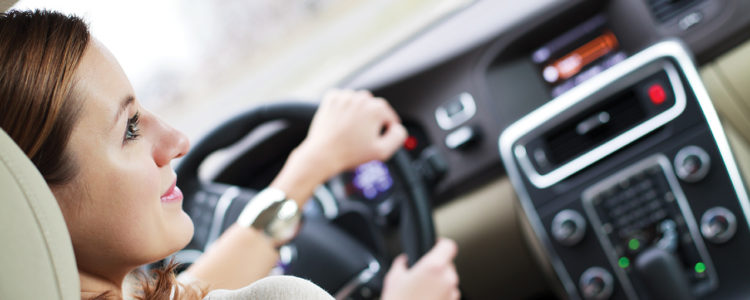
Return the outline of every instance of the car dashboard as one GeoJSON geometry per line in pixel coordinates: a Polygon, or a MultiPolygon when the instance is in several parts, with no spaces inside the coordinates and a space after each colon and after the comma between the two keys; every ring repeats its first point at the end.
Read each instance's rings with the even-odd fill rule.
{"type": "MultiPolygon", "coordinates": [[[[524,4],[482,0],[452,15],[341,82],[342,87],[367,89],[389,100],[401,116],[410,134],[406,147],[432,190],[438,233],[451,236],[467,247],[467,255],[456,259],[468,297],[532,298],[546,295],[576,299],[656,299],[660,288],[651,286],[652,275],[669,269],[688,277],[671,287],[685,287],[690,297],[713,299],[747,294],[736,282],[742,273],[721,257],[740,255],[747,236],[747,194],[739,171],[733,155],[746,157],[747,148],[730,150],[721,124],[739,129],[739,140],[747,139],[741,117],[732,117],[718,86],[736,86],[741,73],[730,73],[725,65],[750,36],[750,3],[741,1],[681,0],[614,0],[606,1],[536,1],[524,4]],[[672,199],[664,208],[664,217],[648,210],[654,220],[615,238],[607,226],[619,221],[624,225],[638,223],[619,220],[621,215],[598,206],[602,195],[634,193],[614,178],[630,178],[636,186],[660,186],[647,191],[672,199]],[[664,260],[678,259],[678,267],[659,267],[643,276],[635,265],[642,253],[674,233],[682,244],[664,260]],[[701,228],[719,218],[718,229],[734,228],[730,236],[716,239],[701,228]],[[705,165],[707,156],[713,164],[708,175],[692,181],[682,174],[705,165]],[[681,132],[691,132],[694,141],[674,141],[681,132]],[[513,11],[527,11],[521,17],[507,14],[513,4],[513,11]],[[501,286],[517,286],[521,291],[510,292],[501,286]],[[642,135],[627,134],[637,126],[642,135]],[[699,200],[716,198],[710,205],[699,200]],[[584,234],[570,228],[587,228],[584,234]],[[672,50],[657,54],[655,48],[672,50]],[[719,254],[716,249],[735,249],[719,254]],[[726,191],[712,197],[711,191],[726,191]]],[[[747,101],[747,94],[732,95],[733,103],[747,101]]],[[[735,264],[747,265],[744,258],[736,258],[735,264]]]]}

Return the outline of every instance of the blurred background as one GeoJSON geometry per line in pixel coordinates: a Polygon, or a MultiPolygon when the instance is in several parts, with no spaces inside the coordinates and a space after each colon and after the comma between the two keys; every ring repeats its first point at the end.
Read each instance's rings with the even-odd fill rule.
{"type": "Polygon", "coordinates": [[[79,0],[21,0],[13,7],[17,9],[43,8],[78,15],[88,21],[94,36],[103,42],[117,58],[133,84],[137,96],[144,106],[156,112],[174,126],[187,134],[193,141],[215,125],[242,110],[262,102],[283,99],[316,100],[327,89],[432,24],[469,4],[472,0],[379,0],[357,1],[335,0],[230,0],[214,1],[192,0],[141,0],[119,1],[79,0]]]}

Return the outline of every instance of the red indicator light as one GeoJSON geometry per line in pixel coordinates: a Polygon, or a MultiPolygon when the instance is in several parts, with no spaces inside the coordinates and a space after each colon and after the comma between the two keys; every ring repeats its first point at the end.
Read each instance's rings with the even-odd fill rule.
{"type": "Polygon", "coordinates": [[[406,150],[410,151],[416,149],[416,148],[418,144],[417,139],[413,136],[408,136],[404,143],[404,146],[406,150]]]}
{"type": "Polygon", "coordinates": [[[661,85],[657,83],[649,87],[648,92],[649,97],[652,103],[656,104],[654,105],[659,105],[663,103],[666,99],[666,94],[664,89],[661,85]]]}

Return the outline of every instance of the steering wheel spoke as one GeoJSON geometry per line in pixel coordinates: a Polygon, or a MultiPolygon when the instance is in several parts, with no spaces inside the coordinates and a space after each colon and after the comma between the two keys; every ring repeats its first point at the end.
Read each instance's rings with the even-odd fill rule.
{"type": "Polygon", "coordinates": [[[191,217],[195,227],[195,232],[193,238],[187,248],[196,249],[203,251],[220,236],[220,234],[235,222],[244,207],[258,191],[237,186],[217,183],[209,183],[204,185],[194,193],[189,202],[182,206],[191,217]]]}

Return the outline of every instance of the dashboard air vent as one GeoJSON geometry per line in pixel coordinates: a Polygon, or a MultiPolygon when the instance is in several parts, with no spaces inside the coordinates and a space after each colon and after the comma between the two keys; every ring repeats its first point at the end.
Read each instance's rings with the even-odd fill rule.
{"type": "Polygon", "coordinates": [[[545,142],[548,148],[548,160],[554,164],[559,165],[613,138],[638,124],[648,117],[646,112],[633,90],[629,90],[613,97],[607,101],[587,111],[563,125],[545,137],[545,142]]]}

